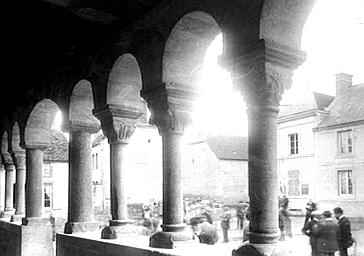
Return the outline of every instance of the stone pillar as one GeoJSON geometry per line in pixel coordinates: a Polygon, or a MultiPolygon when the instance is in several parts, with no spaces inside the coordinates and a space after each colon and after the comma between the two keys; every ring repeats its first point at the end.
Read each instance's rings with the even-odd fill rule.
{"type": "Polygon", "coordinates": [[[277,160],[277,118],[279,110],[279,103],[284,89],[289,88],[291,84],[292,70],[298,67],[303,61],[306,56],[303,52],[275,42],[260,40],[242,48],[239,58],[229,59],[224,56],[221,60],[221,64],[230,69],[235,87],[242,91],[247,104],[249,142],[248,146],[249,154],[248,160],[249,176],[250,222],[248,236],[250,241],[232,252],[234,256],[247,255],[283,255],[277,245],[280,232],[278,226],[278,183],[277,160]]]}
{"type": "Polygon", "coordinates": [[[15,215],[12,216],[11,221],[16,221],[21,220],[22,217],[24,217],[25,211],[25,178],[26,172],[25,155],[25,151],[18,151],[14,153],[14,161],[16,168],[16,173],[15,194],[15,204],[16,208],[15,215]]]}
{"type": "Polygon", "coordinates": [[[14,193],[15,173],[15,167],[11,158],[11,156],[8,152],[3,154],[4,158],[4,163],[6,172],[5,189],[5,207],[4,212],[5,216],[11,215],[9,217],[11,216],[14,210],[14,204],[13,206],[14,198],[14,193]]]}
{"type": "Polygon", "coordinates": [[[132,232],[129,225],[132,221],[128,219],[127,210],[127,197],[125,189],[126,180],[125,179],[125,154],[129,140],[135,130],[135,125],[138,118],[144,113],[139,109],[130,107],[113,105],[107,105],[106,108],[95,111],[95,115],[99,118],[102,124],[103,131],[107,138],[110,145],[110,184],[111,210],[112,220],[110,220],[110,226],[104,228],[100,238],[109,239],[117,238],[119,234],[126,234],[132,232]]]}
{"type": "Polygon", "coordinates": [[[68,220],[65,226],[65,233],[71,234],[72,233],[92,231],[96,230],[98,227],[98,223],[94,219],[94,215],[92,203],[92,183],[91,140],[91,130],[74,129],[70,131],[69,152],[69,190],[68,213],[68,220]]]}
{"type": "Polygon", "coordinates": [[[190,112],[192,108],[192,99],[193,93],[192,89],[188,90],[188,87],[170,83],[165,90],[161,89],[157,91],[143,93],[143,97],[146,99],[151,110],[151,123],[156,124],[162,137],[163,147],[163,218],[162,231],[155,234],[150,238],[150,246],[160,248],[172,248],[177,246],[178,242],[193,242],[194,238],[193,234],[185,229],[187,225],[183,223],[184,212],[183,207],[182,162],[183,154],[181,145],[181,141],[185,129],[190,122],[190,112]]]}
{"type": "Polygon", "coordinates": [[[4,166],[0,161],[0,212],[2,212],[4,210],[5,206],[5,171],[4,166]]]}
{"type": "Polygon", "coordinates": [[[37,147],[26,147],[26,170],[25,197],[25,216],[22,220],[23,225],[28,225],[30,222],[35,221],[35,223],[38,219],[42,219],[43,209],[43,169],[43,148],[37,147]]]}

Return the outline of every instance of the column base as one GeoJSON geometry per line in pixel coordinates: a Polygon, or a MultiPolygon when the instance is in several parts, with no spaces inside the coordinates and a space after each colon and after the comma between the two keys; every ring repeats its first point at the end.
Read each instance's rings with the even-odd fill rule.
{"type": "Polygon", "coordinates": [[[25,219],[25,215],[23,214],[15,214],[11,216],[10,222],[21,222],[24,217],[25,219]]]}
{"type": "Polygon", "coordinates": [[[47,225],[51,226],[51,224],[49,218],[41,217],[25,217],[21,219],[23,227],[24,226],[36,226],[47,225]]]}
{"type": "Polygon", "coordinates": [[[280,237],[280,233],[278,229],[274,229],[270,230],[266,233],[262,233],[248,232],[249,241],[253,244],[276,244],[278,241],[280,237]]]}
{"type": "Polygon", "coordinates": [[[130,224],[134,223],[135,221],[124,219],[126,220],[109,220],[110,225],[106,227],[102,230],[101,237],[103,239],[115,239],[122,235],[134,233],[136,233],[136,231],[135,227],[131,226],[130,224]]]}
{"type": "Polygon", "coordinates": [[[88,232],[96,231],[99,227],[99,222],[95,221],[90,221],[92,222],[68,222],[65,224],[65,228],[64,233],[67,234],[81,233],[88,232]]]}
{"type": "Polygon", "coordinates": [[[287,248],[287,245],[283,243],[267,244],[254,244],[247,241],[242,244],[238,249],[234,249],[232,252],[232,256],[289,256],[297,254],[297,252],[292,251],[292,248],[287,248]]]}
{"type": "Polygon", "coordinates": [[[192,232],[188,231],[185,230],[186,225],[184,224],[178,224],[176,225],[162,225],[162,227],[163,231],[158,232],[154,234],[150,237],[150,241],[149,246],[155,248],[161,248],[172,249],[184,244],[189,243],[198,243],[200,242],[197,236],[195,236],[192,232]]]}
{"type": "Polygon", "coordinates": [[[5,209],[4,211],[0,212],[0,218],[7,219],[11,220],[10,219],[13,214],[14,216],[15,211],[13,210],[7,210],[5,209]]]}

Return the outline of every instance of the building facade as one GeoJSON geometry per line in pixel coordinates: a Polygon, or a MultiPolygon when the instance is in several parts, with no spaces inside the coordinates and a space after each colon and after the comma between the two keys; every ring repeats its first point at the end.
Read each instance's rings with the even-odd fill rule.
{"type": "Polygon", "coordinates": [[[359,184],[364,181],[363,164],[364,156],[363,131],[364,114],[362,100],[364,93],[364,84],[352,85],[352,78],[349,74],[336,74],[336,89],[337,93],[335,97],[308,91],[300,101],[282,111],[278,121],[278,166],[281,179],[280,181],[281,193],[287,195],[291,202],[290,207],[303,210],[309,198],[317,202],[320,209],[331,209],[337,206],[343,207],[347,215],[354,217],[363,217],[363,201],[364,191],[359,184]]]}

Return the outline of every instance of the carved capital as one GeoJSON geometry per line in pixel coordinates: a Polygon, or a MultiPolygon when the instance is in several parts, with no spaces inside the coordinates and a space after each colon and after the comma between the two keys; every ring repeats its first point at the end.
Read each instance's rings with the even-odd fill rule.
{"type": "Polygon", "coordinates": [[[122,143],[126,144],[128,143],[130,138],[133,134],[136,128],[135,122],[131,122],[130,120],[122,119],[117,119],[112,121],[112,125],[107,125],[104,129],[103,127],[103,131],[106,137],[107,137],[110,144],[115,143],[122,143]]]}
{"type": "Polygon", "coordinates": [[[273,41],[266,41],[262,39],[247,46],[239,51],[239,57],[235,58],[221,57],[220,64],[229,69],[232,73],[232,77],[235,89],[241,91],[247,103],[248,107],[263,107],[278,111],[279,102],[285,89],[290,89],[292,82],[293,70],[305,61],[305,53],[301,51],[273,41]]]}
{"type": "Polygon", "coordinates": [[[196,91],[190,87],[182,84],[174,83],[168,83],[155,90],[142,93],[142,97],[147,101],[151,114],[150,123],[157,126],[160,134],[163,134],[169,132],[183,133],[185,129],[191,122],[191,113],[193,109],[195,99],[197,95],[196,91]]]}
{"type": "Polygon", "coordinates": [[[14,165],[12,157],[10,153],[9,152],[6,152],[2,153],[3,160],[3,164],[5,167],[5,169],[7,169],[12,166],[14,165]]]}
{"type": "Polygon", "coordinates": [[[234,81],[239,84],[241,90],[247,104],[248,108],[258,108],[260,107],[269,108],[273,110],[278,111],[279,103],[282,98],[285,89],[290,86],[292,79],[293,74],[290,70],[280,67],[274,66],[269,63],[263,65],[251,66],[251,71],[245,78],[244,76],[244,81],[234,81]]]}
{"type": "Polygon", "coordinates": [[[119,105],[107,105],[105,108],[96,110],[93,111],[95,116],[100,119],[102,128],[105,135],[108,139],[109,143],[128,143],[130,138],[134,132],[136,128],[136,123],[139,117],[141,117],[143,113],[141,110],[131,107],[119,105]]]}
{"type": "Polygon", "coordinates": [[[26,163],[26,157],[24,149],[23,151],[18,151],[14,152],[13,159],[14,159],[14,163],[17,169],[19,168],[21,169],[25,169],[26,163]]]}

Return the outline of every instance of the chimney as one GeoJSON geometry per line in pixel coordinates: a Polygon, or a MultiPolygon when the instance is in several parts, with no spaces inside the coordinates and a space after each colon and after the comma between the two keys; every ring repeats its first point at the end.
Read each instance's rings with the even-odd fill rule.
{"type": "Polygon", "coordinates": [[[352,77],[354,76],[344,73],[339,73],[335,75],[336,77],[336,97],[341,95],[348,87],[352,86],[352,77]]]}

